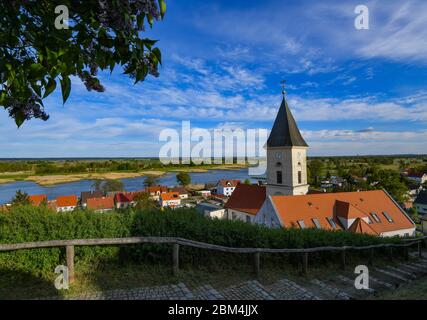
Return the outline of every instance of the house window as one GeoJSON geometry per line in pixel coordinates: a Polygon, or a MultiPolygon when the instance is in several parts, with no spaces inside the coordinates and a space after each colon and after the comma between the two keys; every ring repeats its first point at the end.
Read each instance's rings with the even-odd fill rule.
{"type": "Polygon", "coordinates": [[[326,218],[328,222],[333,229],[336,229],[336,224],[332,217],[328,217],[326,218]]]}
{"type": "Polygon", "coordinates": [[[305,229],[305,224],[303,220],[298,220],[298,223],[301,229],[305,229]]]}
{"type": "Polygon", "coordinates": [[[298,171],[298,184],[302,184],[302,175],[301,171],[298,171]]]}
{"type": "Polygon", "coordinates": [[[374,212],[372,212],[370,213],[373,218],[377,223],[381,223],[381,221],[377,214],[374,212]]]}
{"type": "Polygon", "coordinates": [[[246,222],[249,223],[251,222],[250,216],[246,216],[246,222]]]}
{"type": "Polygon", "coordinates": [[[389,223],[393,223],[394,222],[390,215],[385,211],[384,210],[383,214],[389,223]]]}
{"type": "Polygon", "coordinates": [[[317,229],[321,229],[322,228],[318,219],[317,218],[313,218],[312,220],[314,224],[317,229]]]}
{"type": "Polygon", "coordinates": [[[282,173],[281,171],[277,171],[276,173],[277,179],[277,184],[282,184],[282,173]]]}

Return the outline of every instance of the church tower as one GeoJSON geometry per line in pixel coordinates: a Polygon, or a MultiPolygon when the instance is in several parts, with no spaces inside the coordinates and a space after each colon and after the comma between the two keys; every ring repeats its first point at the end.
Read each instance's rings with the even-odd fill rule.
{"type": "Polygon", "coordinates": [[[302,195],[307,194],[308,190],[306,154],[308,147],[299,130],[286,101],[285,92],[283,92],[283,99],[272,129],[267,142],[267,195],[302,195]]]}

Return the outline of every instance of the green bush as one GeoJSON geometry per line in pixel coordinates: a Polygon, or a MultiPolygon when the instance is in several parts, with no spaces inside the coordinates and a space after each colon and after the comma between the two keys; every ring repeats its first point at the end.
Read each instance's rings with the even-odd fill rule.
{"type": "MultiPolygon", "coordinates": [[[[339,231],[331,232],[314,229],[271,229],[258,225],[251,225],[243,222],[212,219],[206,218],[189,209],[170,210],[162,211],[158,210],[140,211],[132,209],[106,213],[97,213],[86,210],[79,210],[68,213],[56,213],[42,207],[23,206],[14,208],[9,212],[0,214],[0,243],[14,243],[66,239],[106,238],[137,236],[162,236],[179,237],[192,240],[232,247],[296,248],[351,245],[360,246],[400,240],[395,238],[387,239],[339,231]]],[[[144,244],[145,245],[76,247],[76,265],[85,265],[95,266],[107,260],[117,262],[129,259],[137,261],[150,259],[170,263],[171,246],[144,244]]],[[[17,270],[39,275],[51,273],[57,265],[65,261],[64,248],[47,248],[43,249],[20,250],[11,252],[0,252],[0,268],[17,270]]],[[[244,255],[223,254],[205,250],[183,247],[180,258],[185,263],[206,263],[215,260],[218,264],[242,260],[244,255]]]]}

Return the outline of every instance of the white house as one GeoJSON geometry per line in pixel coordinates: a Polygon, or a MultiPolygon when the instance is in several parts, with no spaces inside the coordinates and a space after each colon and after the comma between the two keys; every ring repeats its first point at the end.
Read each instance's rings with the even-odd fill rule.
{"type": "Polygon", "coordinates": [[[410,171],[412,172],[409,172],[407,178],[420,184],[425,184],[423,183],[427,182],[427,175],[426,173],[422,173],[414,172],[410,171]]]}
{"type": "Polygon", "coordinates": [[[199,194],[204,197],[208,197],[211,196],[211,191],[209,190],[201,190],[197,192],[199,194]]]}
{"type": "Polygon", "coordinates": [[[73,195],[74,196],[60,196],[56,198],[56,208],[57,212],[68,212],[72,211],[77,207],[78,203],[78,197],[73,195]]]}
{"type": "Polygon", "coordinates": [[[328,230],[346,230],[351,232],[368,234],[385,237],[400,236],[405,237],[415,235],[415,224],[405,212],[390,196],[385,190],[374,190],[370,191],[329,193],[310,194],[299,196],[269,196],[252,222],[266,225],[270,227],[299,228],[314,228],[328,230]]]}
{"type": "Polygon", "coordinates": [[[266,197],[266,188],[263,186],[255,185],[239,184],[225,205],[227,217],[227,219],[232,220],[238,220],[246,222],[251,223],[265,201],[266,197]]]}
{"type": "Polygon", "coordinates": [[[161,193],[160,196],[160,203],[161,207],[168,207],[173,208],[177,207],[181,205],[181,199],[178,193],[176,192],[169,192],[165,193],[161,193]]]}
{"type": "Polygon", "coordinates": [[[178,193],[180,198],[183,199],[188,199],[188,197],[189,195],[187,190],[183,187],[176,187],[172,188],[171,192],[176,192],[178,193]]]}
{"type": "Polygon", "coordinates": [[[237,186],[239,183],[240,185],[240,180],[221,180],[217,183],[216,188],[216,193],[222,195],[227,196],[231,196],[231,195],[237,186]]]}
{"type": "Polygon", "coordinates": [[[223,207],[215,204],[204,202],[196,205],[195,209],[201,214],[207,217],[214,218],[222,219],[226,219],[226,209],[223,207]]]}

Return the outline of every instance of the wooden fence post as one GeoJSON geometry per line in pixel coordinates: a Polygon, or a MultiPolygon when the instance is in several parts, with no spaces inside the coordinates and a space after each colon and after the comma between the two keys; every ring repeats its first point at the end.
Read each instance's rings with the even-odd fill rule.
{"type": "Polygon", "coordinates": [[[390,246],[389,249],[389,256],[391,261],[393,261],[393,247],[390,246]]]}
{"type": "Polygon", "coordinates": [[[302,252],[302,274],[305,275],[307,274],[308,268],[308,252],[304,252],[303,254],[302,252]]]}
{"type": "Polygon", "coordinates": [[[173,275],[176,276],[178,275],[179,271],[179,245],[178,243],[174,243],[173,246],[173,275]]]}
{"type": "Polygon", "coordinates": [[[373,265],[374,255],[374,248],[370,248],[369,251],[369,265],[371,266],[373,265]]]}
{"type": "Polygon", "coordinates": [[[259,278],[260,270],[260,252],[255,252],[254,255],[254,272],[257,278],[258,276],[259,278]]]}
{"type": "Polygon", "coordinates": [[[75,279],[74,270],[74,246],[66,246],[66,257],[68,273],[68,280],[69,284],[72,284],[73,283],[75,279]]]}
{"type": "Polygon", "coordinates": [[[346,251],[345,249],[341,251],[341,267],[344,272],[346,269],[346,251]]]}
{"type": "Polygon", "coordinates": [[[418,252],[418,257],[421,258],[422,258],[422,249],[421,242],[420,240],[417,244],[418,252]]]}
{"type": "Polygon", "coordinates": [[[408,247],[406,246],[404,246],[404,258],[407,262],[409,259],[408,247]]]}

